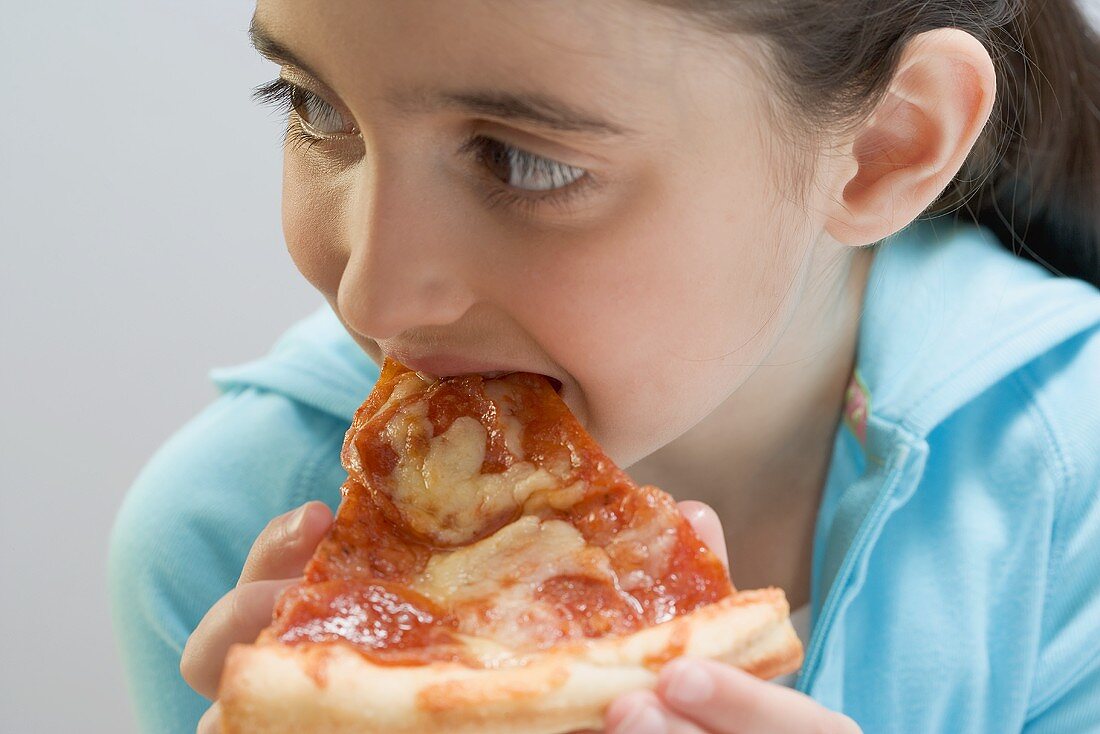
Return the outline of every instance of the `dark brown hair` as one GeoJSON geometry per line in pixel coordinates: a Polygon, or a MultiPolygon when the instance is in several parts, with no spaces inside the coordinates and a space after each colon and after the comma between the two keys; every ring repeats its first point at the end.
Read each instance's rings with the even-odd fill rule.
{"type": "Polygon", "coordinates": [[[771,48],[781,80],[779,96],[805,128],[854,122],[872,110],[885,93],[906,42],[927,30],[953,26],[971,33],[987,47],[996,67],[998,92],[990,120],[958,175],[924,215],[952,214],[988,226],[1008,249],[1063,275],[1081,278],[1100,286],[1100,39],[1073,0],[737,0],[646,0],[656,5],[685,11],[714,31],[748,33],[763,38],[771,48]]]}

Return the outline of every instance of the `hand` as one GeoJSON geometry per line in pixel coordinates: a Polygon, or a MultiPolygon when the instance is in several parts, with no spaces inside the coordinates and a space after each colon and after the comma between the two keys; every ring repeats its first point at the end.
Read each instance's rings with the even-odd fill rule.
{"type": "MultiPolygon", "coordinates": [[[[777,734],[815,732],[834,734],[859,734],[861,730],[852,719],[822,706],[806,695],[781,685],[762,680],[736,667],[708,659],[679,657],[660,668],[656,690],[633,691],[620,696],[606,709],[604,722],[606,734],[777,734]]],[[[720,520],[712,509],[701,502],[685,501],[679,503],[680,508],[702,540],[729,566],[720,520]]]]}
{"type": "Polygon", "coordinates": [[[774,683],[762,680],[736,667],[711,660],[681,657],[667,663],[660,671],[656,691],[636,691],[621,695],[605,712],[605,734],[779,734],[813,732],[824,734],[860,734],[861,729],[851,718],[822,706],[805,694],[774,683]]]}
{"type": "MultiPolygon", "coordinates": [[[[300,580],[303,570],[333,520],[332,512],[323,502],[314,500],[271,520],[253,543],[236,586],[213,605],[188,639],[181,658],[180,671],[185,681],[200,694],[211,699],[215,699],[228,648],[235,643],[252,643],[262,629],[271,623],[274,604],[282,589],[300,580]]],[[[202,717],[197,728],[197,734],[218,734],[220,730],[220,709],[216,701],[202,717]]]]}

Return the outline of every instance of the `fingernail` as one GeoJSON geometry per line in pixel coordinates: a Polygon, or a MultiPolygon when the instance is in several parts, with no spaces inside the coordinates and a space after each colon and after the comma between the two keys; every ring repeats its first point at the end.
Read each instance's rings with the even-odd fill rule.
{"type": "Polygon", "coordinates": [[[306,503],[294,512],[289,521],[289,529],[290,535],[299,536],[303,527],[309,503],[306,503]]]}
{"type": "Polygon", "coordinates": [[[682,704],[698,704],[707,700],[714,694],[714,683],[710,675],[697,664],[689,661],[681,661],[670,663],[674,668],[665,691],[665,696],[671,703],[682,704]]]}
{"type": "Polygon", "coordinates": [[[656,707],[647,704],[640,707],[615,727],[612,734],[667,734],[668,728],[664,715],[656,707]]]}
{"type": "Polygon", "coordinates": [[[706,505],[698,504],[700,505],[695,505],[690,508],[688,514],[689,519],[698,522],[708,517],[708,511],[706,505]]]}

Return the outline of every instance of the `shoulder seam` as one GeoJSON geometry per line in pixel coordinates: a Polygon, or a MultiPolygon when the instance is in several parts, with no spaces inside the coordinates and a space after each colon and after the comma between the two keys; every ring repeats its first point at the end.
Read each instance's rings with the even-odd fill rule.
{"type": "MultiPolygon", "coordinates": [[[[1044,435],[1047,451],[1052,459],[1056,483],[1053,512],[1051,521],[1049,550],[1042,607],[1040,615],[1040,626],[1050,605],[1050,596],[1059,586],[1056,579],[1058,562],[1062,555],[1064,540],[1060,532],[1066,495],[1070,494],[1077,481],[1077,473],[1064,447],[1064,440],[1051,412],[1045,404],[1041,395],[1038,382],[1032,374],[1036,367],[1037,362],[1030,362],[1015,373],[1013,378],[1025,398],[1028,411],[1039,425],[1044,435]]],[[[1087,663],[1082,663],[1079,668],[1063,678],[1062,683],[1049,691],[1039,700],[1030,704],[1024,718],[1029,721],[1042,713],[1087,670],[1087,663]]]]}

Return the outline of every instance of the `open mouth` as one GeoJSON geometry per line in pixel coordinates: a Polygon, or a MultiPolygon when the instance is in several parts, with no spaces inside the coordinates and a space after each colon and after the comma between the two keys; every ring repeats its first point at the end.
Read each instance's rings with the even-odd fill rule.
{"type": "MultiPolygon", "coordinates": [[[[560,396],[562,393],[562,382],[556,378],[542,374],[541,376],[548,380],[555,391],[560,396]]],[[[486,372],[478,373],[487,379],[495,379],[511,373],[514,371],[490,371],[486,372]]]]}

